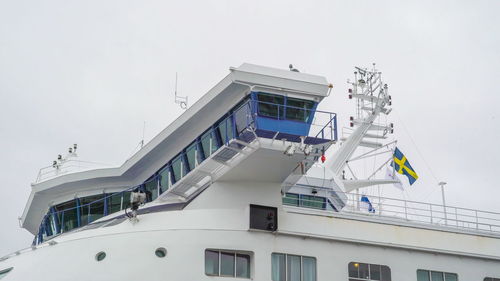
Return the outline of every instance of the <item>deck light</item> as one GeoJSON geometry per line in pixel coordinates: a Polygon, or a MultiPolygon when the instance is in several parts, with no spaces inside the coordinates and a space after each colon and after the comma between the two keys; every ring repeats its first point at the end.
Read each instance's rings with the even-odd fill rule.
{"type": "Polygon", "coordinates": [[[324,154],[322,154],[320,160],[321,158],[321,162],[324,163],[326,160],[326,158],[324,154]]]}

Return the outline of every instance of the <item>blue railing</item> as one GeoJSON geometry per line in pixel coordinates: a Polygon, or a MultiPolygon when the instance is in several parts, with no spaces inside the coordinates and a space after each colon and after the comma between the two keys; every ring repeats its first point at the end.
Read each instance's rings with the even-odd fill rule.
{"type": "Polygon", "coordinates": [[[224,145],[230,145],[233,139],[238,139],[244,142],[250,142],[257,136],[265,138],[287,139],[289,141],[300,142],[300,136],[306,137],[305,142],[311,144],[325,143],[337,139],[336,114],[312,109],[308,109],[247,99],[232,109],[193,141],[142,184],[117,193],[96,195],[72,200],[52,207],[42,220],[38,234],[35,238],[34,244],[42,243],[45,238],[87,225],[103,216],[126,209],[128,207],[130,191],[139,190],[146,193],[148,202],[153,201],[196,167],[224,145]],[[83,203],[96,197],[101,197],[88,203],[83,203]],[[264,115],[263,110],[268,110],[264,115]],[[63,207],[63,210],[56,210],[63,207]]]}

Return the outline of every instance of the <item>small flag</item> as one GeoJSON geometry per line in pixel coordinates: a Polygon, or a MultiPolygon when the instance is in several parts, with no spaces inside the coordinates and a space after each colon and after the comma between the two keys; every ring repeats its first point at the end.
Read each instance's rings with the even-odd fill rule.
{"type": "Polygon", "coordinates": [[[360,200],[362,204],[363,204],[365,209],[367,209],[369,213],[375,213],[375,209],[369,200],[367,196],[363,195],[360,200]]]}
{"type": "Polygon", "coordinates": [[[394,183],[394,185],[395,187],[399,189],[404,190],[403,186],[399,178],[395,173],[395,169],[394,169],[391,164],[391,167],[387,167],[386,174],[385,178],[391,180],[395,180],[398,182],[394,183]]]}
{"type": "Polygon", "coordinates": [[[392,164],[394,168],[397,173],[402,174],[408,177],[409,183],[411,186],[418,178],[418,176],[411,166],[407,159],[400,150],[396,147],[393,156],[393,160],[392,164]]]}

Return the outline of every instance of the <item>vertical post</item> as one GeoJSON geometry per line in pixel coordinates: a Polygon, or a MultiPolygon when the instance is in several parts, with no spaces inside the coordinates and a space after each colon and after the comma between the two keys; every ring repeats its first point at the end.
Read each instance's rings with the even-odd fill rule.
{"type": "Polygon", "coordinates": [[[81,225],[81,220],[80,203],[80,199],[78,198],[75,199],[76,204],[74,205],[76,205],[77,221],[77,226],[80,227],[81,225]]]}
{"type": "Polygon", "coordinates": [[[476,229],[479,229],[479,226],[478,223],[479,225],[478,220],[478,212],[479,211],[475,210],[475,214],[476,224],[476,229]]]}
{"type": "Polygon", "coordinates": [[[430,208],[430,212],[431,224],[433,223],[433,217],[432,204],[429,204],[430,208]]]}
{"type": "Polygon", "coordinates": [[[447,218],[446,205],[445,200],[444,185],[448,184],[445,182],[440,182],[437,184],[441,187],[442,195],[443,207],[444,211],[445,225],[447,225],[447,218]]]}
{"type": "Polygon", "coordinates": [[[335,113],[334,120],[334,127],[332,128],[334,135],[334,140],[337,140],[337,116],[335,113]]]}
{"type": "Polygon", "coordinates": [[[212,141],[212,136],[210,136],[209,143],[209,156],[213,155],[212,154],[212,144],[213,146],[212,141]]]}

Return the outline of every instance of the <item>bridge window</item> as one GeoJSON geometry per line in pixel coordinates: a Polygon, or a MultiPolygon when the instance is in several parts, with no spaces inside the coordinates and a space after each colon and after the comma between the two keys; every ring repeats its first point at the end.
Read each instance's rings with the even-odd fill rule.
{"type": "Polygon", "coordinates": [[[312,257],[308,257],[295,255],[291,255],[278,253],[272,253],[272,281],[316,281],[317,276],[316,271],[316,258],[312,257]]]}
{"type": "Polygon", "coordinates": [[[215,137],[212,129],[210,129],[201,136],[201,142],[204,154],[204,159],[205,159],[209,158],[211,154],[217,150],[219,148],[217,140],[215,137]]]}
{"type": "Polygon", "coordinates": [[[287,98],[286,117],[287,120],[291,120],[304,122],[308,122],[310,118],[311,114],[313,108],[315,103],[312,101],[293,98],[287,98]]]}
{"type": "Polygon", "coordinates": [[[157,177],[154,177],[154,178],[150,180],[144,184],[144,190],[146,194],[147,199],[147,203],[148,202],[155,200],[158,196],[158,181],[157,177]]]}
{"type": "Polygon", "coordinates": [[[260,116],[270,117],[280,119],[283,117],[284,105],[284,96],[277,95],[264,93],[257,93],[258,107],[258,112],[260,116]]]}
{"type": "Polygon", "coordinates": [[[167,167],[165,168],[159,172],[160,182],[160,194],[168,190],[169,186],[169,180],[170,182],[169,175],[169,167],[167,167]]]}
{"type": "Polygon", "coordinates": [[[98,195],[90,196],[81,198],[80,200],[81,208],[80,206],[81,218],[81,226],[85,225],[94,221],[104,216],[104,201],[103,199],[105,195],[103,193],[98,195]]]}
{"type": "Polygon", "coordinates": [[[58,218],[57,218],[60,225],[59,229],[61,229],[64,233],[64,231],[68,231],[74,228],[78,227],[78,215],[76,207],[77,207],[76,202],[76,200],[72,200],[55,206],[55,210],[58,211],[66,210],[66,211],[58,213],[58,218]]]}
{"type": "Polygon", "coordinates": [[[438,271],[423,270],[419,269],[418,271],[417,269],[417,281],[458,281],[458,275],[455,273],[438,272],[438,271]]]}
{"type": "Polygon", "coordinates": [[[108,198],[108,202],[107,205],[108,209],[107,213],[109,214],[120,211],[122,208],[122,193],[115,193],[108,198]]]}
{"type": "Polygon", "coordinates": [[[233,134],[233,128],[232,119],[229,117],[228,117],[224,119],[217,125],[218,129],[218,131],[222,143],[226,143],[234,137],[233,134]]]}
{"type": "Polygon", "coordinates": [[[356,281],[360,280],[369,281],[373,280],[384,281],[391,281],[391,272],[389,267],[384,265],[372,264],[354,262],[350,262],[348,266],[349,277],[349,281],[356,281]]]}
{"type": "Polygon", "coordinates": [[[241,278],[250,278],[250,255],[247,254],[229,251],[209,250],[205,250],[205,272],[207,275],[214,276],[234,277],[241,278]]]}
{"type": "Polygon", "coordinates": [[[196,141],[194,142],[186,148],[186,157],[188,162],[189,170],[189,171],[193,170],[196,166],[196,162],[197,162],[199,158],[199,153],[197,148],[198,146],[196,141]],[[198,159],[195,158],[197,158],[198,156],[198,159]]]}
{"type": "Polygon", "coordinates": [[[184,166],[182,154],[180,154],[172,161],[172,165],[173,179],[174,183],[180,180],[184,175],[184,171],[185,167],[184,166]]]}

